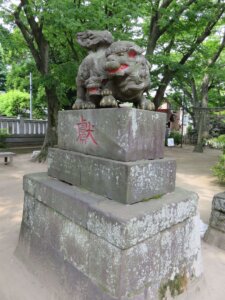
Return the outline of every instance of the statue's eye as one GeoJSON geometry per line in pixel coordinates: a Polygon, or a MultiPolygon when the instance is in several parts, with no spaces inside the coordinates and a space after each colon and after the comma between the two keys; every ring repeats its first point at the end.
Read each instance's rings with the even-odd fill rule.
{"type": "Polygon", "coordinates": [[[128,52],[128,56],[132,58],[135,58],[137,54],[135,50],[131,50],[129,51],[128,52]]]}

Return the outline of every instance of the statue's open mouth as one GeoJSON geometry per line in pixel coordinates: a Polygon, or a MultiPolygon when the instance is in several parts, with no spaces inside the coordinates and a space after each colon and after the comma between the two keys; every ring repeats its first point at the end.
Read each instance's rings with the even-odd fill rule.
{"type": "Polygon", "coordinates": [[[108,73],[110,74],[114,74],[120,71],[127,69],[129,66],[126,64],[121,64],[119,68],[113,69],[108,69],[108,73]]]}

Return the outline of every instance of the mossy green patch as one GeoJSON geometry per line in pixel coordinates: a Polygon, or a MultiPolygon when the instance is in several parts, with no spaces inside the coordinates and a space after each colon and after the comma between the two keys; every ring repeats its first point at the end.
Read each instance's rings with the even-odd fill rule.
{"type": "Polygon", "coordinates": [[[175,276],[173,280],[169,280],[168,282],[161,285],[159,291],[159,299],[161,300],[165,300],[166,298],[166,294],[168,289],[172,297],[174,297],[184,292],[188,282],[187,278],[186,273],[182,275],[178,274],[175,276]]]}
{"type": "Polygon", "coordinates": [[[154,199],[159,199],[165,194],[158,194],[149,198],[144,198],[140,201],[143,202],[147,202],[154,199]]]}

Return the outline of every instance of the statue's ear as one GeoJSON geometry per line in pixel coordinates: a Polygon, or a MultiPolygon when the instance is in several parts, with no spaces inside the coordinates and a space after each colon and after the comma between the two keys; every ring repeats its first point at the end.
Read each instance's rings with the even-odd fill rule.
{"type": "Polygon", "coordinates": [[[105,30],[104,32],[103,30],[103,40],[106,44],[111,45],[113,43],[114,39],[112,35],[109,31],[105,30]]]}
{"type": "Polygon", "coordinates": [[[91,32],[92,31],[88,30],[83,32],[78,32],[77,35],[77,40],[78,44],[82,46],[82,47],[86,47],[87,45],[87,41],[91,32]]]}

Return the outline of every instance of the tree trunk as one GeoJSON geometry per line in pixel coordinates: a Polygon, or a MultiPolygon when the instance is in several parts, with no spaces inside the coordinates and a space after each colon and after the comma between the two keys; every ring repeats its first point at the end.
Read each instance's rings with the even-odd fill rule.
{"type": "MultiPolygon", "coordinates": [[[[16,9],[14,13],[15,22],[20,30],[35,61],[37,69],[43,77],[47,76],[51,76],[51,72],[49,70],[49,43],[45,36],[43,32],[43,23],[44,21],[41,17],[40,19],[35,17],[35,13],[32,9],[32,4],[27,0],[21,0],[16,9]],[[23,15],[21,18],[21,13],[23,15]]],[[[51,86],[45,86],[45,92],[47,100],[48,114],[48,126],[47,131],[40,155],[37,158],[38,161],[42,161],[46,160],[48,149],[48,147],[52,147],[57,144],[57,125],[59,104],[59,100],[56,91],[56,87],[53,83],[51,86]]],[[[54,80],[52,76],[52,83],[54,80]]]]}
{"type": "Polygon", "coordinates": [[[162,103],[163,98],[166,90],[169,83],[172,79],[174,75],[175,74],[166,67],[168,69],[165,72],[164,78],[163,78],[159,87],[153,100],[153,102],[155,106],[155,110],[157,110],[162,103]]]}
{"type": "Polygon", "coordinates": [[[204,137],[206,137],[207,133],[206,126],[207,116],[208,98],[209,78],[209,74],[206,73],[203,80],[202,87],[202,95],[201,108],[202,108],[200,112],[198,124],[198,132],[197,143],[194,149],[194,152],[198,152],[202,153],[203,151],[204,141],[204,137]]]}
{"type": "Polygon", "coordinates": [[[57,131],[58,123],[58,119],[59,101],[56,92],[56,86],[49,87],[51,88],[46,87],[45,90],[47,98],[48,108],[48,126],[44,142],[42,146],[41,151],[37,158],[38,162],[44,161],[46,160],[48,152],[48,148],[57,145],[58,139],[57,131]]]}

